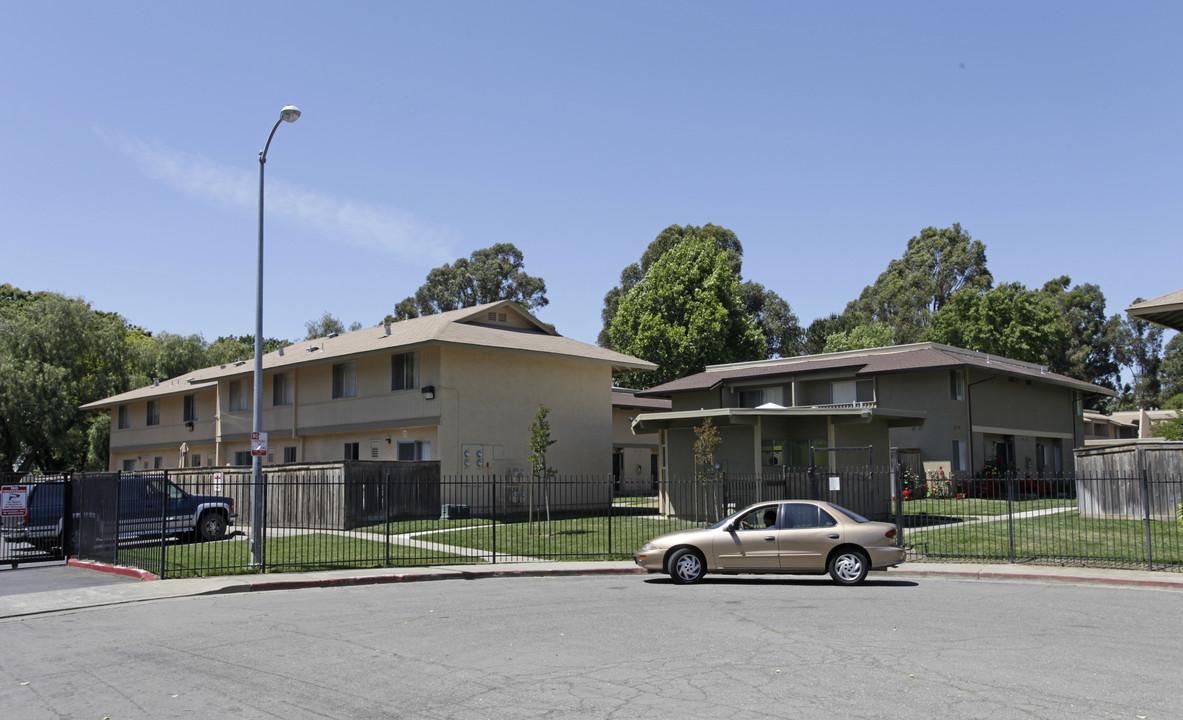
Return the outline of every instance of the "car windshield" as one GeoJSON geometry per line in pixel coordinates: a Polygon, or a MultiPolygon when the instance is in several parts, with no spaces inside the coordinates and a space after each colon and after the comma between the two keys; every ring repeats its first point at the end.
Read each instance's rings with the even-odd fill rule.
{"type": "Polygon", "coordinates": [[[705,529],[720,529],[726,527],[735,521],[744,511],[742,510],[732,514],[715,523],[706,525],[705,529]]]}
{"type": "Polygon", "coordinates": [[[826,503],[828,506],[841,513],[858,523],[867,523],[869,520],[854,512],[845,508],[830,503],[826,503]]]}

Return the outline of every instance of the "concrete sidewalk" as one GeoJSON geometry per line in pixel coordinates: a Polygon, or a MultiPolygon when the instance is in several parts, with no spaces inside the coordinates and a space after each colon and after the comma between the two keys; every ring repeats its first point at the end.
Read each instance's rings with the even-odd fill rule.
{"type": "MultiPolygon", "coordinates": [[[[338,587],[388,583],[504,577],[554,577],[600,575],[647,575],[630,561],[611,562],[544,562],[399,568],[352,569],[301,573],[283,573],[158,580],[138,570],[87,563],[71,562],[74,566],[98,572],[112,572],[144,578],[143,582],[127,582],[114,585],[21,594],[0,597],[0,620],[50,613],[181,597],[275,590],[338,587]]],[[[869,580],[941,577],[994,581],[1036,581],[1155,588],[1183,591],[1183,574],[1158,572],[1070,567],[933,563],[907,563],[900,568],[872,573],[869,580]]]]}

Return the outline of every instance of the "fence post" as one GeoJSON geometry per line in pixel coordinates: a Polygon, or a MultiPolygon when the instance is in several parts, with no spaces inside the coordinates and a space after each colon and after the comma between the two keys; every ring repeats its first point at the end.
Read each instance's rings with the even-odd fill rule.
{"type": "Polygon", "coordinates": [[[385,555],[385,563],[387,567],[391,567],[391,556],[390,537],[391,515],[390,511],[391,507],[391,474],[388,467],[383,471],[383,514],[385,521],[384,525],[385,555]]]}
{"type": "Polygon", "coordinates": [[[1149,489],[1148,472],[1144,465],[1141,469],[1141,482],[1143,501],[1144,521],[1146,545],[1147,561],[1147,570],[1154,571],[1153,558],[1151,522],[1149,489]]]}
{"type": "MultiPolygon", "coordinates": [[[[162,494],[162,507],[161,526],[159,568],[161,578],[167,577],[165,572],[166,538],[166,529],[168,514],[169,493],[167,492],[168,470],[164,470],[165,485],[161,486],[162,494]]],[[[199,528],[194,528],[198,531],[194,534],[193,539],[199,541],[201,540],[199,528]]],[[[117,528],[116,537],[117,554],[118,552],[118,538],[119,536],[117,528]]]]}
{"type": "Polygon", "coordinates": [[[606,485],[608,500],[608,508],[607,551],[610,557],[612,553],[613,525],[614,488],[613,490],[614,479],[609,475],[606,485]]]}
{"type": "Polygon", "coordinates": [[[1008,544],[1009,546],[1009,561],[1012,565],[1016,563],[1015,551],[1014,528],[1014,510],[1013,506],[1014,498],[1014,488],[1017,481],[1017,476],[1011,473],[1007,473],[1005,479],[1007,491],[1008,544]]]}
{"type": "Polygon", "coordinates": [[[491,509],[492,543],[492,550],[491,563],[496,565],[497,551],[497,505],[496,501],[497,495],[496,475],[490,475],[491,509]]]}
{"type": "MultiPolygon", "coordinates": [[[[903,535],[904,531],[902,519],[902,499],[899,492],[898,485],[898,448],[892,447],[890,450],[890,490],[895,520],[897,536],[896,543],[897,547],[904,547],[904,540],[903,535]]],[[[872,479],[875,473],[872,469],[872,479]]]]}

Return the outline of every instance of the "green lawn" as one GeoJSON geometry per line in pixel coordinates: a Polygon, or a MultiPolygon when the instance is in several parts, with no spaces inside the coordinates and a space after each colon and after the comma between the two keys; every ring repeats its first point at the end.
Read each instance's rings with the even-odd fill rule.
{"type": "MultiPolygon", "coordinates": [[[[283,537],[269,537],[266,543],[267,572],[300,572],[342,568],[422,566],[428,564],[456,564],[476,562],[481,560],[450,553],[386,543],[380,540],[370,540],[325,533],[312,533],[283,537]]],[[[120,548],[119,563],[137,567],[168,578],[255,573],[249,566],[251,560],[250,543],[248,538],[233,538],[217,542],[186,544],[169,544],[165,546],[162,569],[160,546],[120,548]]]]}
{"type": "Polygon", "coordinates": [[[494,529],[484,520],[474,520],[472,527],[446,529],[418,539],[491,552],[495,549],[499,557],[508,555],[575,560],[629,559],[636,550],[655,536],[676,530],[701,527],[702,523],[693,523],[676,519],[618,516],[610,519],[603,517],[585,517],[556,519],[548,523],[543,519],[532,522],[498,523],[494,529]]]}
{"type": "MultiPolygon", "coordinates": [[[[1014,556],[1016,560],[1037,559],[1089,560],[1116,564],[1143,564],[1147,562],[1146,523],[1134,520],[1082,518],[1075,510],[1033,518],[1017,519],[1010,523],[1005,519],[979,523],[960,523],[927,530],[904,531],[905,546],[914,554],[930,557],[967,557],[987,559],[1009,559],[1011,555],[1011,527],[1013,531],[1014,556]]],[[[1150,532],[1154,564],[1183,564],[1183,539],[1179,524],[1167,521],[1150,521],[1150,532]]]]}
{"type": "Polygon", "coordinates": [[[1010,504],[1013,508],[1008,507],[1008,502],[1004,499],[966,498],[961,499],[928,497],[921,499],[902,502],[902,509],[905,516],[974,517],[1006,515],[1011,508],[1015,514],[1037,510],[1060,507],[1076,507],[1076,500],[1068,498],[1041,498],[1026,500],[1017,500],[1010,504]]]}

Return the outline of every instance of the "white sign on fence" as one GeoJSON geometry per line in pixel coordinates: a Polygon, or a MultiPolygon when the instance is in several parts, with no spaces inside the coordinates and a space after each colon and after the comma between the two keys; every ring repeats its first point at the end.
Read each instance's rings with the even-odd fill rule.
{"type": "Polygon", "coordinates": [[[28,485],[7,485],[0,488],[0,516],[7,517],[27,517],[27,507],[28,485]]]}

